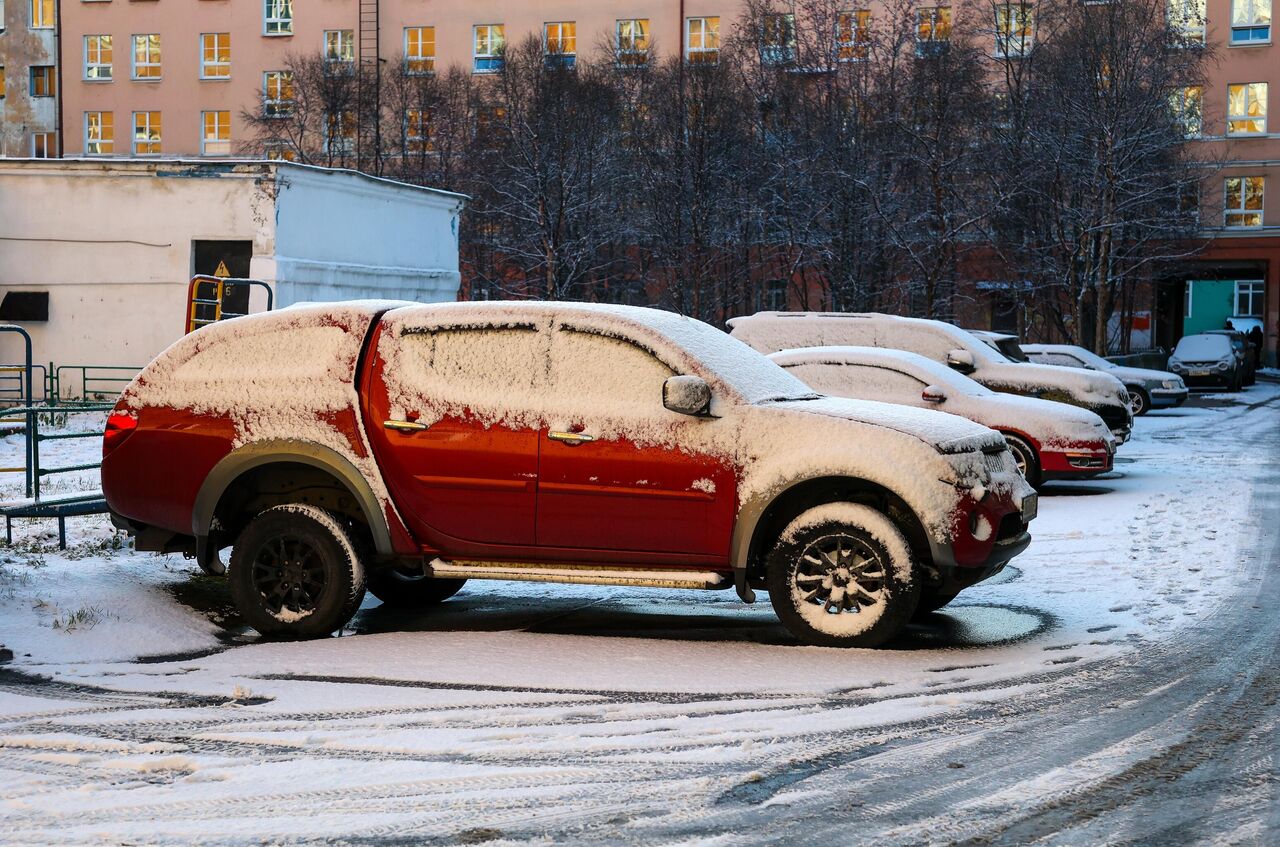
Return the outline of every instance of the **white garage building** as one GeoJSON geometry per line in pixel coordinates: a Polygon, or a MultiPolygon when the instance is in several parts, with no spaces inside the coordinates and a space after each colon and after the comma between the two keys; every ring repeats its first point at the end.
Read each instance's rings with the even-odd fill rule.
{"type": "MultiPolygon", "coordinates": [[[[465,196],[344,171],[275,161],[111,160],[0,160],[0,323],[16,323],[32,334],[35,363],[141,366],[185,331],[189,279],[197,273],[261,279],[273,286],[276,308],[302,301],[383,298],[436,302],[456,300],[459,283],[458,224],[465,196]]],[[[0,334],[0,363],[20,363],[23,348],[15,333],[0,334]]]]}

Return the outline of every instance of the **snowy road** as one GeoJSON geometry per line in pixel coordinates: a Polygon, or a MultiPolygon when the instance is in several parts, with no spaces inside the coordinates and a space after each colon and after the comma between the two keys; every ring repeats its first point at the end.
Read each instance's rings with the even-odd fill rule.
{"type": "Polygon", "coordinates": [[[792,646],[765,603],[746,608],[729,594],[478,583],[429,616],[392,613],[370,598],[348,637],[301,644],[260,644],[217,615],[224,597],[180,560],[113,551],[105,521],[82,521],[67,555],[49,549],[49,525],[20,526],[17,546],[0,556],[0,642],[16,655],[0,668],[0,843],[263,843],[324,838],[351,844],[526,842],[766,843],[1259,844],[1280,840],[1280,673],[1280,384],[1261,384],[1236,398],[1197,397],[1194,406],[1144,417],[1109,478],[1047,488],[1031,549],[997,580],[967,593],[888,651],[842,651],[792,646]]]}

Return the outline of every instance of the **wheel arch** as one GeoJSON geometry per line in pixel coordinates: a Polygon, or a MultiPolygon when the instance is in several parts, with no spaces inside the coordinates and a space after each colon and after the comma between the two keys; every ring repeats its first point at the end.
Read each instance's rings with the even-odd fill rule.
{"type": "Polygon", "coordinates": [[[218,462],[206,477],[195,499],[192,512],[192,531],[197,540],[198,559],[204,568],[208,557],[217,555],[206,550],[214,520],[229,494],[236,492],[238,487],[273,467],[284,470],[292,466],[302,466],[325,476],[349,495],[368,528],[372,544],[378,554],[389,555],[394,553],[389,526],[383,510],[369,483],[351,461],[332,448],[311,442],[288,440],[274,440],[254,443],[236,449],[218,462]]]}

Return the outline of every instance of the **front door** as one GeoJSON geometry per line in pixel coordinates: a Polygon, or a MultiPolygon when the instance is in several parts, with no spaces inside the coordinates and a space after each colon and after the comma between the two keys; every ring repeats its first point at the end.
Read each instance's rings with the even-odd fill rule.
{"type": "Polygon", "coordinates": [[[545,334],[534,327],[460,327],[408,333],[398,339],[386,339],[374,346],[379,352],[372,371],[382,378],[369,387],[366,421],[380,468],[410,530],[423,546],[453,555],[481,555],[480,545],[533,545],[539,432],[536,424],[522,424],[502,415],[516,405],[529,402],[538,377],[537,363],[545,360],[545,334]]]}
{"type": "Polygon", "coordinates": [[[536,538],[540,547],[588,551],[675,554],[697,559],[727,557],[736,497],[735,476],[727,456],[733,441],[728,422],[694,418],[667,411],[662,404],[662,384],[676,372],[651,352],[625,340],[561,327],[552,338],[548,424],[541,432],[536,538]]]}

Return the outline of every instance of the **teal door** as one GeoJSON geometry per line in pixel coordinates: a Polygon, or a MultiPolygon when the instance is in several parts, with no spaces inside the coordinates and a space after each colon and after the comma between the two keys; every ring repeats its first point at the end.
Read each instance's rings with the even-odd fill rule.
{"type": "Polygon", "coordinates": [[[1188,280],[1183,325],[1183,335],[1224,328],[1226,320],[1234,314],[1235,280],[1188,280]]]}

